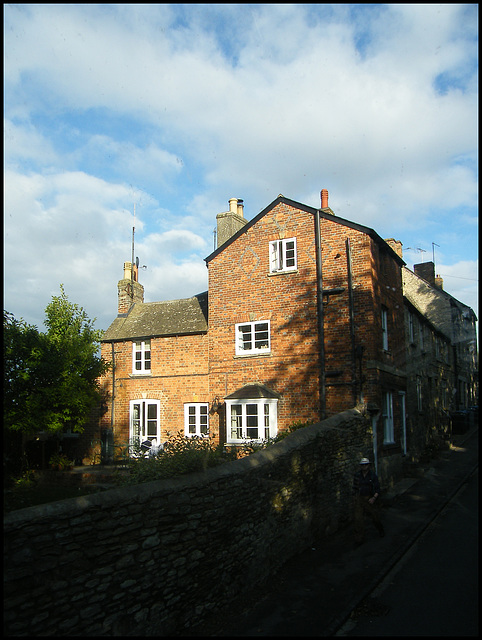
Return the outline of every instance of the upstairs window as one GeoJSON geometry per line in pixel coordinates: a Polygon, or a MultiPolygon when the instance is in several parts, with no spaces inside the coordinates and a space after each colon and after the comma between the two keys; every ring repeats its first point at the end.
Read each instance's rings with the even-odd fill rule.
{"type": "Polygon", "coordinates": [[[150,340],[145,341],[133,342],[133,374],[151,373],[151,347],[150,340]]]}
{"type": "Polygon", "coordinates": [[[185,429],[185,437],[191,437],[195,436],[206,437],[209,435],[209,421],[208,416],[209,408],[207,403],[192,403],[184,405],[185,429]]]}
{"type": "Polygon", "coordinates": [[[235,325],[236,341],[236,355],[243,355],[265,353],[270,353],[270,321],[240,323],[235,325]]]}
{"type": "Polygon", "coordinates": [[[296,238],[290,238],[288,239],[278,240],[270,242],[269,246],[270,262],[270,272],[273,273],[297,270],[296,238]]]}

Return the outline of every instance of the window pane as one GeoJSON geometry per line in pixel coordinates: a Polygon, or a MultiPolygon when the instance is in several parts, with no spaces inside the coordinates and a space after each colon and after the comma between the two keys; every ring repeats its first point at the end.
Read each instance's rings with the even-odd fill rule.
{"type": "Polygon", "coordinates": [[[256,349],[267,348],[269,344],[269,336],[268,323],[257,323],[255,326],[255,345],[256,349]]]}
{"type": "Polygon", "coordinates": [[[258,404],[247,404],[246,407],[246,415],[247,437],[250,439],[258,439],[258,404]]]}
{"type": "Polygon", "coordinates": [[[242,325],[238,328],[240,341],[239,345],[240,349],[245,350],[252,350],[252,336],[251,325],[242,325]]]}
{"type": "Polygon", "coordinates": [[[237,404],[231,406],[231,438],[236,439],[242,439],[242,409],[241,405],[237,404]]]}
{"type": "Polygon", "coordinates": [[[290,241],[286,242],[286,253],[285,257],[286,267],[294,267],[296,263],[295,260],[295,242],[293,241],[290,241]]]}
{"type": "Polygon", "coordinates": [[[279,270],[280,266],[279,262],[279,242],[275,241],[270,243],[270,270],[275,271],[279,270]]]}

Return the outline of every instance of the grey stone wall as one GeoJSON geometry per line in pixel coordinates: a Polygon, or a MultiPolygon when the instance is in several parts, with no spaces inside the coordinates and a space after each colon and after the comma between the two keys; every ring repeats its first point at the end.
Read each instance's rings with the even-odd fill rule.
{"type": "Polygon", "coordinates": [[[360,457],[371,453],[370,423],[355,409],[295,432],[272,447],[240,460],[188,476],[138,485],[16,511],[4,518],[5,568],[4,608],[5,631],[6,635],[107,635],[172,635],[204,620],[248,589],[252,590],[291,557],[309,546],[315,535],[331,533],[348,522],[351,482],[360,457]]]}

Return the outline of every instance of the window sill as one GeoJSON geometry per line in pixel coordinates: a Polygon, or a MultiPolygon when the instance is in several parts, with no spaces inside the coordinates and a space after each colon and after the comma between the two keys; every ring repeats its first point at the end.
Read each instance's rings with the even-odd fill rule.
{"type": "Polygon", "coordinates": [[[129,374],[129,377],[133,378],[146,377],[152,377],[152,373],[150,372],[137,372],[129,374]]]}
{"type": "Polygon", "coordinates": [[[235,354],[234,359],[240,359],[247,358],[263,356],[262,357],[272,356],[271,351],[259,351],[255,352],[251,352],[242,354],[235,354]]]}
{"type": "Polygon", "coordinates": [[[232,446],[241,447],[246,445],[257,444],[261,444],[265,442],[265,440],[263,439],[244,439],[246,440],[226,441],[225,446],[232,446]]]}
{"type": "Polygon", "coordinates": [[[276,276],[281,275],[298,274],[300,270],[296,269],[292,269],[288,270],[284,270],[280,271],[268,272],[268,277],[276,276]]]}

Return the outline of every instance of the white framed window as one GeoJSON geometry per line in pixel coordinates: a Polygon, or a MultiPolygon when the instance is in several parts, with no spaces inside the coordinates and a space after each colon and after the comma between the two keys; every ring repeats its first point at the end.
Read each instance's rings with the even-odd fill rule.
{"type": "Polygon", "coordinates": [[[257,322],[239,323],[235,325],[236,343],[236,355],[241,355],[265,353],[270,353],[270,320],[257,322]]]}
{"type": "Polygon", "coordinates": [[[208,403],[186,403],[184,406],[184,431],[186,437],[201,436],[209,436],[209,408],[208,403]]]}
{"type": "Polygon", "coordinates": [[[260,398],[256,399],[238,399],[226,400],[227,434],[227,444],[236,444],[248,441],[262,441],[276,436],[277,432],[277,399],[260,398]]]}
{"type": "Polygon", "coordinates": [[[388,391],[383,394],[383,429],[384,427],[383,440],[384,444],[390,444],[395,442],[394,437],[394,430],[393,407],[393,396],[392,392],[388,391]]]}
{"type": "Polygon", "coordinates": [[[382,337],[382,342],[383,350],[388,351],[388,311],[386,307],[382,307],[381,312],[382,337]]]}
{"type": "Polygon", "coordinates": [[[130,400],[130,442],[136,441],[140,444],[146,440],[150,440],[154,444],[160,445],[160,401],[149,399],[130,400]]]}
{"type": "Polygon", "coordinates": [[[297,261],[296,238],[289,238],[287,239],[272,241],[269,244],[269,254],[270,272],[273,273],[284,271],[292,271],[297,269],[297,261]]]}
{"type": "Polygon", "coordinates": [[[150,340],[133,342],[133,374],[151,373],[151,344],[150,340]]]}

